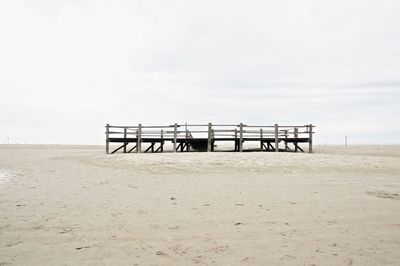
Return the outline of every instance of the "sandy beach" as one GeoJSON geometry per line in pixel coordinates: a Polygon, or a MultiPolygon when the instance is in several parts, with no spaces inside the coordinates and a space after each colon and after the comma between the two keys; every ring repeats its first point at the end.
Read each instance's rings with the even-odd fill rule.
{"type": "Polygon", "coordinates": [[[316,146],[314,154],[274,153],[251,153],[125,154],[105,155],[103,146],[0,145],[0,265],[264,265],[400,265],[400,146],[316,146]]]}

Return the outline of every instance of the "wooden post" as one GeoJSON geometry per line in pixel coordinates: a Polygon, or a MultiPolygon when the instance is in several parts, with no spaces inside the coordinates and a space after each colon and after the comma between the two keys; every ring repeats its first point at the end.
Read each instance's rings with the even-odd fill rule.
{"type": "Polygon", "coordinates": [[[283,131],[285,132],[285,151],[289,150],[288,149],[288,141],[287,143],[288,133],[287,135],[288,131],[287,130],[283,131]]]}
{"type": "Polygon", "coordinates": [[[207,152],[211,152],[212,150],[212,146],[211,148],[212,142],[212,125],[210,122],[208,125],[208,137],[207,148],[207,152]]]}
{"type": "Polygon", "coordinates": [[[109,126],[110,128],[109,124],[106,124],[106,154],[109,154],[109,126]]]}
{"type": "Polygon", "coordinates": [[[142,124],[138,124],[137,139],[137,153],[141,153],[141,146],[142,130],[142,124]]]}
{"type": "Polygon", "coordinates": [[[189,143],[188,138],[189,140],[189,134],[187,126],[187,123],[185,123],[185,130],[186,144],[186,151],[189,151],[189,143]]]}
{"type": "Polygon", "coordinates": [[[239,131],[240,129],[239,136],[240,136],[239,139],[239,152],[242,152],[243,150],[243,123],[240,123],[240,126],[239,131]]]}
{"type": "Polygon", "coordinates": [[[127,142],[126,137],[127,139],[127,128],[124,128],[124,144],[126,144],[123,149],[123,152],[126,153],[127,142]]]}
{"type": "MultiPolygon", "coordinates": [[[[299,128],[295,127],[294,132],[294,138],[297,139],[298,137],[298,129],[299,128]]],[[[295,146],[295,152],[299,151],[298,150],[298,145],[297,147],[298,143],[296,142],[294,142],[295,146]]]]}
{"type": "Polygon", "coordinates": [[[261,151],[263,148],[263,139],[262,141],[263,137],[263,130],[264,129],[260,128],[260,147],[261,151]]]}
{"type": "Polygon", "coordinates": [[[237,139],[238,131],[237,133],[237,128],[235,128],[234,131],[235,145],[235,149],[233,150],[238,151],[238,144],[237,146],[238,142],[237,139]]]}
{"type": "Polygon", "coordinates": [[[309,126],[309,153],[312,153],[312,141],[313,131],[313,127],[311,123],[309,126]]]}
{"type": "Polygon", "coordinates": [[[278,152],[279,150],[279,137],[278,124],[275,124],[275,152],[278,152]]]}
{"type": "Polygon", "coordinates": [[[173,150],[174,154],[176,152],[177,144],[177,123],[175,123],[174,126],[174,133],[173,146],[173,150]]]}
{"type": "Polygon", "coordinates": [[[160,151],[163,152],[164,140],[163,139],[164,135],[164,131],[162,129],[161,132],[161,144],[160,151]]]}

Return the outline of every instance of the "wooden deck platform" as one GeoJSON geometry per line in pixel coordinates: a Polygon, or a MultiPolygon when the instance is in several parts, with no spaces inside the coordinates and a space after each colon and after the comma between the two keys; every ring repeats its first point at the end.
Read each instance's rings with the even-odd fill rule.
{"type": "Polygon", "coordinates": [[[140,124],[137,126],[118,126],[106,125],[106,153],[114,154],[119,151],[124,153],[159,152],[168,151],[164,148],[167,143],[172,144],[171,152],[186,152],[195,151],[202,152],[206,151],[211,152],[216,151],[215,147],[217,142],[234,142],[233,150],[217,150],[220,151],[232,151],[241,152],[245,151],[290,152],[304,152],[304,147],[302,148],[300,144],[304,143],[308,144],[308,152],[312,153],[312,139],[314,126],[310,125],[300,126],[280,126],[276,124],[273,126],[252,126],[241,123],[237,125],[214,125],[210,123],[201,125],[193,125],[187,124],[181,125],[177,124],[166,126],[143,126],[140,124]],[[250,147],[246,149],[243,144],[259,142],[259,148],[250,147]],[[110,143],[122,144],[110,152],[110,143]],[[279,148],[280,143],[284,144],[283,148],[279,148]],[[143,144],[148,146],[142,148],[143,144]]]}

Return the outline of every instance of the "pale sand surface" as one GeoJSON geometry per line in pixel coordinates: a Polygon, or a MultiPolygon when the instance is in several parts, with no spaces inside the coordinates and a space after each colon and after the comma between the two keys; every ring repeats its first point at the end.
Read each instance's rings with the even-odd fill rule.
{"type": "Polygon", "coordinates": [[[130,154],[104,155],[104,147],[0,145],[0,259],[0,265],[261,265],[400,265],[400,146],[359,146],[343,147],[325,146],[315,147],[316,154],[266,153],[246,153],[130,154]]]}

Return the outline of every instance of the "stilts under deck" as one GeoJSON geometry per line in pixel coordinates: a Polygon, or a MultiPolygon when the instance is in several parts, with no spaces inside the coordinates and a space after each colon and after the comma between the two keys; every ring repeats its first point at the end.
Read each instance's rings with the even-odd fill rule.
{"type": "Polygon", "coordinates": [[[144,126],[140,124],[136,126],[120,126],[106,125],[106,153],[113,154],[117,152],[129,153],[134,152],[138,153],[145,152],[163,152],[167,151],[174,152],[206,151],[210,152],[217,151],[232,151],[236,152],[251,151],[282,152],[305,152],[304,144],[308,146],[308,152],[312,154],[312,149],[313,125],[295,126],[280,126],[276,124],[273,126],[254,126],[241,123],[237,125],[216,124],[185,124],[181,125],[176,123],[174,125],[162,126],[144,126]],[[228,142],[232,143],[232,149],[216,149],[217,143],[228,142]],[[110,153],[110,144],[118,144],[110,153]],[[167,143],[173,145],[169,149],[165,147],[167,143]]]}

